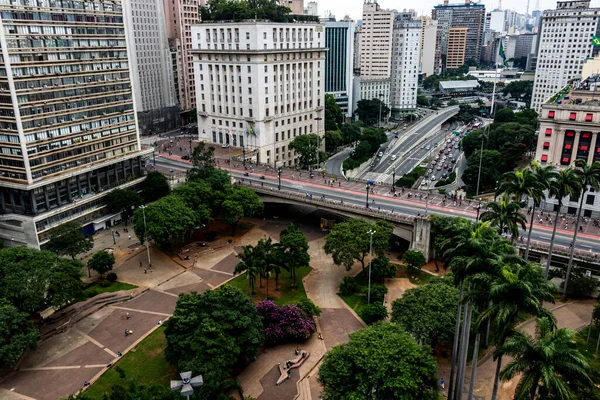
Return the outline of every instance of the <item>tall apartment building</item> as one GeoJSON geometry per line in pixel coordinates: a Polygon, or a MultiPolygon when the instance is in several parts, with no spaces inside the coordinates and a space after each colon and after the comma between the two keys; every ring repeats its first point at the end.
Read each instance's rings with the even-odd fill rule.
{"type": "Polygon", "coordinates": [[[24,244],[37,249],[46,242],[50,229],[68,221],[76,221],[91,229],[96,225],[104,224],[106,211],[104,199],[110,188],[134,188],[142,181],[143,171],[142,155],[151,151],[142,151],[137,128],[128,51],[132,51],[126,37],[122,2],[118,0],[107,2],[99,0],[80,2],[61,0],[37,0],[34,5],[28,0],[2,0],[0,4],[2,31],[0,42],[2,57],[0,64],[0,106],[2,113],[0,120],[0,238],[10,245],[24,244]]]}
{"type": "Polygon", "coordinates": [[[131,48],[130,55],[133,86],[138,89],[134,92],[140,135],[150,135],[179,128],[180,124],[179,108],[177,104],[173,66],[166,31],[166,24],[162,0],[131,0],[123,3],[124,9],[126,31],[131,48]]]}
{"type": "Polygon", "coordinates": [[[468,28],[464,27],[459,27],[455,28],[450,28],[448,32],[448,39],[446,59],[446,69],[456,69],[465,64],[466,58],[468,28]]]}
{"type": "Polygon", "coordinates": [[[303,11],[305,15],[309,15],[318,16],[318,3],[314,1],[309,1],[303,11]]]}
{"type": "Polygon", "coordinates": [[[194,78],[193,56],[191,53],[192,46],[191,25],[199,23],[199,13],[200,7],[204,6],[206,0],[163,0],[168,39],[173,60],[174,58],[177,64],[174,69],[174,77],[178,90],[177,94],[180,107],[182,111],[191,110],[196,108],[196,88],[194,78]]]}
{"type": "Polygon", "coordinates": [[[543,11],[540,33],[531,108],[539,112],[542,104],[570,81],[581,73],[583,62],[597,52],[592,45],[591,40],[594,35],[598,36],[600,32],[600,26],[598,22],[600,9],[596,8],[591,9],[589,0],[557,2],[557,9],[543,11]]]}
{"type": "Polygon", "coordinates": [[[325,93],[333,95],[341,110],[347,118],[351,118],[353,111],[353,63],[354,41],[355,24],[351,21],[342,21],[336,22],[322,22],[325,29],[325,46],[328,50],[325,57],[325,66],[324,70],[325,78],[324,87],[325,93]]]}
{"type": "Polygon", "coordinates": [[[299,158],[288,146],[296,136],[311,133],[324,135],[324,121],[315,118],[324,118],[324,93],[325,33],[322,25],[315,23],[278,23],[249,21],[236,23],[204,23],[192,26],[192,34],[198,109],[198,128],[200,139],[212,143],[240,146],[256,154],[256,161],[273,165],[295,165],[299,158]]]}
{"type": "Polygon", "coordinates": [[[442,29],[440,42],[442,55],[447,55],[448,37],[450,28],[468,28],[467,33],[467,40],[465,52],[465,61],[472,60],[478,61],[480,58],[480,51],[482,43],[486,13],[484,5],[473,3],[469,0],[465,0],[465,4],[450,4],[445,0],[444,4],[435,6],[432,12],[432,17],[437,20],[439,25],[442,29]]]}
{"type": "Polygon", "coordinates": [[[392,41],[392,67],[390,91],[391,95],[390,107],[392,111],[392,115],[397,119],[410,113],[416,109],[417,88],[418,84],[422,20],[413,20],[411,14],[400,14],[395,17],[392,41]]]}
{"type": "Polygon", "coordinates": [[[421,21],[420,49],[419,60],[419,70],[425,77],[430,76],[437,72],[435,68],[436,40],[438,25],[437,21],[427,16],[420,17],[421,21]]]}
{"type": "Polygon", "coordinates": [[[361,37],[360,46],[360,99],[371,99],[378,98],[388,105],[390,104],[390,85],[392,50],[392,36],[395,13],[393,10],[381,10],[379,4],[372,0],[367,0],[363,5],[361,37]]]}
{"type": "Polygon", "coordinates": [[[304,14],[304,1],[302,0],[279,0],[279,4],[283,6],[287,7],[291,10],[290,14],[300,15],[304,14]]]}
{"type": "MultiPolygon", "coordinates": [[[[565,168],[574,166],[576,160],[581,159],[589,163],[600,161],[600,99],[598,95],[600,82],[600,76],[595,74],[582,81],[576,79],[556,93],[539,107],[540,111],[540,125],[535,160],[544,165],[553,165],[559,168],[565,168]]],[[[596,192],[590,191],[585,194],[583,216],[596,218],[600,217],[600,195],[596,192]]],[[[563,204],[561,211],[570,214],[575,214],[578,207],[578,199],[567,199],[563,204]]],[[[556,199],[548,198],[548,202],[554,205],[555,211],[558,206],[556,199]]]]}

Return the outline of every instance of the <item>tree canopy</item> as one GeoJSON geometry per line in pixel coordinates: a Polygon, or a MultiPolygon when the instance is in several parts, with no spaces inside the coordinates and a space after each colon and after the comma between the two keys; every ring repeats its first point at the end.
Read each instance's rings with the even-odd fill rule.
{"type": "Polygon", "coordinates": [[[263,326],[252,301],[238,289],[230,286],[222,286],[217,289],[200,293],[180,294],[173,316],[165,322],[166,330],[167,346],[165,350],[166,359],[181,371],[192,370],[196,374],[203,374],[204,385],[197,391],[201,399],[224,399],[224,391],[231,387],[232,380],[231,375],[234,367],[244,365],[246,361],[254,357],[258,348],[264,343],[263,326]]]}
{"type": "Polygon", "coordinates": [[[420,346],[399,325],[392,323],[382,323],[351,333],[349,342],[334,347],[325,356],[319,370],[319,381],[323,387],[323,398],[327,400],[348,399],[386,399],[409,400],[415,399],[430,400],[439,398],[437,387],[437,366],[429,348],[420,346]]]}
{"type": "Polygon", "coordinates": [[[45,249],[51,250],[59,255],[68,255],[74,260],[77,255],[90,251],[93,246],[93,237],[85,235],[80,225],[74,222],[67,222],[51,230],[50,235],[50,239],[45,249]]]}
{"type": "Polygon", "coordinates": [[[514,99],[525,103],[525,108],[529,108],[531,102],[531,98],[533,89],[533,81],[519,80],[508,83],[502,90],[503,96],[509,96],[514,99]]]}
{"type": "MultiPolygon", "coordinates": [[[[301,165],[306,168],[317,164],[317,152],[322,146],[323,138],[316,134],[308,134],[296,136],[288,146],[291,149],[296,151],[299,155],[301,165]]],[[[325,162],[327,155],[324,151],[319,151],[319,162],[325,162]]]]}
{"type": "Polygon", "coordinates": [[[272,0],[243,0],[239,1],[229,0],[209,0],[204,7],[200,7],[200,19],[203,21],[231,21],[254,20],[268,20],[272,22],[290,22],[302,20],[319,22],[318,17],[301,15],[290,15],[291,11],[288,7],[281,6],[278,1],[272,0]]]}
{"type": "Polygon", "coordinates": [[[325,131],[336,131],[338,128],[338,124],[342,124],[344,121],[344,117],[339,106],[336,102],[334,96],[331,94],[325,94],[325,107],[324,105],[325,113],[325,131]]]}
{"type": "Polygon", "coordinates": [[[168,195],[170,191],[170,187],[165,176],[161,172],[153,171],[148,173],[143,183],[142,190],[142,196],[145,202],[149,203],[157,200],[168,195]]]}
{"type": "Polygon", "coordinates": [[[264,206],[257,194],[249,188],[246,187],[234,186],[230,192],[228,192],[221,206],[221,216],[224,222],[228,224],[232,227],[232,236],[233,236],[241,218],[246,215],[255,215],[260,214],[263,210],[264,206]]]}
{"type": "Polygon", "coordinates": [[[105,251],[99,251],[90,258],[87,263],[88,268],[94,270],[102,276],[107,272],[111,271],[115,262],[114,255],[109,253],[105,251]]]}
{"type": "Polygon", "coordinates": [[[326,253],[332,255],[335,265],[342,265],[349,271],[356,261],[360,261],[363,269],[365,268],[365,258],[369,254],[370,246],[370,236],[367,232],[371,230],[376,231],[373,235],[373,254],[379,256],[384,256],[384,251],[389,247],[389,241],[393,228],[391,224],[384,220],[379,220],[374,224],[361,219],[351,219],[335,225],[325,239],[324,249],[326,253]]]}
{"type": "Polygon", "coordinates": [[[378,98],[370,99],[371,100],[365,99],[359,100],[357,103],[357,107],[355,113],[366,125],[373,125],[379,122],[379,117],[383,121],[390,112],[390,108],[378,98]]]}
{"type": "Polygon", "coordinates": [[[15,366],[18,360],[26,349],[33,349],[37,346],[40,336],[39,332],[28,318],[28,313],[21,312],[6,299],[0,299],[0,366],[6,365],[11,368],[15,366]]]}
{"type": "Polygon", "coordinates": [[[121,217],[126,223],[133,214],[132,207],[136,208],[142,204],[142,198],[140,194],[133,190],[117,188],[108,193],[106,197],[107,207],[113,212],[121,212],[121,217]]]}
{"type": "Polygon", "coordinates": [[[457,308],[459,303],[459,291],[452,285],[441,279],[435,279],[430,283],[407,290],[402,297],[392,302],[392,320],[405,328],[407,332],[420,343],[427,344],[434,347],[438,344],[447,344],[452,342],[454,335],[457,308]]]}

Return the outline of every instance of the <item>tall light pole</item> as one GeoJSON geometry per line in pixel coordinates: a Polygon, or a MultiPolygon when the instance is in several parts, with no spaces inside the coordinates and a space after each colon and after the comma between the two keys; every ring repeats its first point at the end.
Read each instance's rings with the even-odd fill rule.
{"type": "Polygon", "coordinates": [[[366,207],[368,210],[369,206],[369,193],[370,187],[368,183],[366,186],[366,207]]]}
{"type": "Polygon", "coordinates": [[[141,205],[140,208],[141,208],[143,212],[144,230],[144,235],[146,240],[147,254],[148,258],[149,268],[152,268],[151,259],[149,249],[149,239],[147,233],[147,228],[145,214],[145,210],[146,206],[145,205],[141,205]]]}
{"type": "Polygon", "coordinates": [[[382,104],[382,100],[383,94],[380,93],[379,96],[379,101],[380,99],[379,106],[379,118],[378,127],[381,127],[381,118],[382,104]]]}
{"type": "Polygon", "coordinates": [[[481,171],[482,165],[483,143],[484,140],[487,136],[484,134],[481,135],[481,140],[480,159],[478,175],[476,193],[476,198],[479,194],[480,182],[481,171]]]}
{"type": "Polygon", "coordinates": [[[481,198],[478,199],[477,214],[476,221],[479,221],[480,212],[481,204],[481,198]]]}
{"type": "Polygon", "coordinates": [[[370,304],[371,281],[371,275],[372,255],[372,246],[373,236],[376,232],[377,231],[371,229],[367,232],[370,236],[370,245],[369,258],[370,256],[369,263],[368,284],[368,294],[367,298],[368,300],[368,304],[370,304]]]}
{"type": "Polygon", "coordinates": [[[282,169],[281,165],[278,169],[278,190],[281,190],[281,177],[282,169]]]}
{"type": "Polygon", "coordinates": [[[317,133],[316,131],[317,139],[317,149],[316,153],[317,163],[317,172],[319,168],[319,153],[320,149],[319,140],[319,131],[320,121],[324,118],[320,117],[315,117],[314,120],[317,121],[317,133]]]}
{"type": "Polygon", "coordinates": [[[393,174],[392,188],[392,192],[395,193],[395,173],[396,171],[394,167],[393,174]]]}

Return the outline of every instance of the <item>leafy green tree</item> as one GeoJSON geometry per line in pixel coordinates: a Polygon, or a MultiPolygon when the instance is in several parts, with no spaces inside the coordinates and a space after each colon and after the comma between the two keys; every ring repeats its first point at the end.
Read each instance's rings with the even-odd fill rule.
{"type": "Polygon", "coordinates": [[[235,186],[231,191],[227,193],[221,208],[221,216],[224,222],[228,224],[232,227],[232,236],[235,236],[235,231],[241,218],[246,215],[256,215],[263,211],[264,206],[257,194],[247,187],[239,187],[235,186]]]}
{"type": "Polygon", "coordinates": [[[520,375],[520,380],[515,392],[515,399],[525,399],[548,398],[551,394],[558,398],[568,400],[576,398],[569,386],[569,382],[574,380],[581,381],[591,384],[589,363],[577,348],[575,340],[576,332],[565,328],[555,329],[553,322],[547,318],[538,318],[536,322],[537,326],[535,338],[520,331],[515,331],[502,347],[500,351],[514,358],[502,370],[500,377],[504,382],[520,375]]]}
{"type": "Polygon", "coordinates": [[[594,162],[588,165],[586,161],[581,159],[575,161],[576,167],[575,171],[578,177],[580,184],[579,201],[579,207],[573,236],[572,245],[570,251],[569,260],[564,285],[564,291],[562,297],[563,301],[566,301],[569,279],[573,263],[574,252],[576,244],[583,207],[584,198],[586,194],[590,189],[594,189],[596,191],[600,190],[600,162],[594,162]]]}
{"type": "Polygon", "coordinates": [[[168,195],[170,192],[170,187],[166,178],[162,173],[156,171],[152,171],[147,174],[146,178],[143,183],[142,192],[142,196],[145,203],[149,203],[157,200],[168,195]]]}
{"type": "Polygon", "coordinates": [[[355,113],[366,125],[373,125],[379,122],[380,115],[382,122],[386,117],[390,111],[389,107],[378,98],[368,100],[364,99],[358,101],[357,106],[355,113]]]}
{"type": "Polygon", "coordinates": [[[364,306],[361,312],[361,317],[364,322],[368,325],[372,325],[383,320],[388,317],[388,312],[386,307],[379,301],[375,301],[365,306],[364,306]]]}
{"type": "Polygon", "coordinates": [[[202,213],[206,212],[210,213],[214,205],[217,201],[222,200],[220,194],[222,192],[214,191],[209,184],[204,181],[190,181],[173,190],[172,195],[178,197],[191,209],[195,210],[203,208],[207,209],[202,213]]]}
{"type": "Polygon", "coordinates": [[[487,190],[493,189],[501,173],[499,166],[501,165],[501,153],[495,150],[486,150],[484,149],[481,156],[481,173],[479,174],[480,152],[479,150],[475,152],[469,157],[467,159],[467,167],[464,172],[462,178],[467,187],[468,192],[475,194],[477,185],[478,177],[480,182],[480,192],[487,190]]]}
{"type": "Polygon", "coordinates": [[[568,197],[573,198],[576,192],[577,194],[581,187],[581,182],[574,170],[570,168],[566,168],[559,171],[555,178],[551,182],[549,192],[549,196],[553,197],[558,201],[558,206],[555,213],[553,231],[550,241],[547,263],[544,276],[547,278],[549,274],[553,251],[556,231],[559,218],[559,214],[563,204],[563,200],[568,197]]]}
{"type": "Polygon", "coordinates": [[[438,344],[447,344],[452,342],[454,335],[456,316],[456,310],[459,304],[459,291],[451,285],[447,284],[441,279],[406,291],[403,296],[392,303],[392,321],[404,327],[408,333],[420,343],[431,345],[434,349],[438,344]]]}
{"type": "Polygon", "coordinates": [[[417,98],[417,104],[423,106],[429,106],[429,99],[427,96],[423,95],[418,95],[417,98]]]}
{"type": "Polygon", "coordinates": [[[439,398],[437,386],[437,366],[429,348],[418,345],[416,341],[404,332],[401,327],[393,323],[379,324],[351,333],[349,342],[334,347],[326,354],[320,367],[318,380],[323,387],[323,400],[346,399],[387,399],[410,400],[415,399],[430,400],[439,398]]]}
{"type": "Polygon", "coordinates": [[[447,105],[450,106],[455,106],[460,104],[457,100],[453,99],[449,101],[448,101],[447,105]]]}
{"type": "Polygon", "coordinates": [[[230,286],[222,286],[214,290],[207,291],[202,294],[194,293],[180,295],[173,316],[165,322],[167,343],[165,354],[166,359],[182,371],[190,370],[204,377],[204,385],[197,390],[200,399],[227,399],[225,391],[232,387],[232,373],[234,369],[245,366],[246,362],[254,357],[258,348],[262,345],[264,340],[262,323],[251,300],[238,289],[230,286]]]}
{"type": "Polygon", "coordinates": [[[282,6],[276,1],[272,0],[258,0],[254,1],[244,0],[239,1],[227,0],[209,0],[205,6],[200,8],[200,16],[202,21],[238,21],[254,19],[261,20],[267,20],[273,22],[292,22],[295,20],[310,20],[316,22],[314,17],[310,16],[296,15],[290,15],[291,11],[288,7],[282,6]]]}
{"type": "Polygon", "coordinates": [[[506,232],[511,234],[513,242],[519,235],[519,227],[522,229],[526,229],[526,219],[521,210],[521,204],[515,201],[511,201],[508,194],[504,193],[502,197],[497,201],[488,202],[486,205],[487,210],[480,215],[481,221],[490,221],[491,225],[498,227],[500,235],[506,232]]]}
{"type": "Polygon", "coordinates": [[[143,218],[144,211],[139,207],[134,214],[134,232],[142,244],[146,239],[146,235],[156,243],[161,248],[172,250],[179,248],[183,243],[192,233],[194,228],[198,226],[207,224],[210,219],[210,213],[206,207],[199,208],[195,210],[190,209],[183,200],[177,196],[169,195],[158,200],[146,207],[145,211],[146,227],[143,218]]]}
{"type": "Polygon", "coordinates": [[[403,254],[403,260],[409,268],[420,269],[426,262],[424,255],[420,251],[408,250],[403,254]]]}
{"type": "MultiPolygon", "coordinates": [[[[81,392],[75,396],[71,395],[63,400],[177,400],[181,398],[180,394],[169,390],[168,386],[159,384],[147,386],[139,385],[134,380],[129,380],[129,384],[123,385],[117,384],[111,387],[109,392],[104,393],[102,399],[94,398],[87,393],[89,392],[81,392]]],[[[197,398],[197,396],[193,396],[192,398],[197,398]]]]}
{"type": "Polygon", "coordinates": [[[309,247],[305,236],[298,228],[295,224],[290,224],[287,228],[281,231],[280,236],[278,250],[279,248],[279,253],[278,257],[283,268],[289,271],[292,277],[293,285],[296,286],[296,272],[297,268],[310,265],[310,256],[307,251],[309,247]]]}
{"type": "Polygon", "coordinates": [[[338,124],[342,124],[344,121],[344,116],[339,106],[336,102],[334,96],[330,94],[325,94],[325,107],[324,105],[325,113],[325,131],[338,131],[338,124]]]}
{"type": "Polygon", "coordinates": [[[0,366],[7,366],[11,368],[15,366],[18,360],[26,349],[36,349],[40,337],[39,332],[28,318],[28,314],[20,311],[6,299],[0,299],[0,366]]]}
{"type": "Polygon", "coordinates": [[[342,135],[343,143],[348,144],[355,142],[360,140],[361,134],[361,122],[355,122],[353,123],[346,123],[341,125],[340,129],[342,135]]]}
{"type": "Polygon", "coordinates": [[[334,151],[337,147],[343,144],[343,138],[340,130],[330,130],[325,132],[325,145],[326,151],[330,152],[334,151]]]}
{"type": "Polygon", "coordinates": [[[80,225],[74,222],[67,222],[51,230],[50,235],[50,239],[46,247],[48,249],[60,255],[68,255],[74,260],[77,255],[90,251],[93,247],[93,237],[85,235],[80,225]]]}
{"type": "Polygon", "coordinates": [[[391,278],[395,277],[397,269],[397,265],[390,262],[389,258],[385,256],[381,256],[373,259],[371,263],[372,275],[374,279],[382,281],[385,278],[391,278]]]}
{"type": "Polygon", "coordinates": [[[509,96],[517,101],[524,102],[526,108],[529,108],[531,102],[531,98],[533,89],[533,81],[521,80],[511,82],[505,86],[502,90],[502,94],[505,96],[509,96]]]}
{"type": "Polygon", "coordinates": [[[215,162],[214,151],[216,149],[212,146],[207,146],[205,142],[199,142],[192,152],[191,160],[192,168],[187,173],[187,177],[188,181],[201,180],[205,179],[212,174],[215,169],[215,162]]]}
{"type": "MultiPolygon", "coordinates": [[[[304,169],[317,164],[317,153],[318,149],[322,148],[322,144],[323,138],[316,134],[308,134],[306,135],[302,135],[296,136],[288,146],[291,149],[296,151],[299,155],[301,164],[304,169]]],[[[319,151],[319,162],[325,161],[327,156],[325,152],[319,151]]]]}
{"type": "Polygon", "coordinates": [[[108,193],[106,197],[106,201],[109,209],[113,212],[121,212],[121,217],[126,223],[133,214],[132,207],[136,208],[142,204],[142,198],[139,193],[133,190],[125,189],[119,189],[117,188],[108,193]]]}
{"type": "Polygon", "coordinates": [[[376,231],[373,235],[373,253],[377,256],[383,256],[389,244],[389,239],[393,229],[392,225],[388,222],[383,220],[378,220],[374,225],[362,219],[351,219],[335,225],[325,239],[324,249],[326,253],[331,255],[335,264],[344,266],[349,271],[356,261],[360,261],[363,272],[365,269],[365,259],[369,253],[370,247],[370,236],[367,232],[371,230],[376,231]]]}
{"type": "Polygon", "coordinates": [[[298,300],[297,305],[305,314],[311,317],[320,316],[322,312],[322,311],[313,301],[308,298],[300,298],[302,299],[298,300]]]}
{"type": "Polygon", "coordinates": [[[515,122],[516,120],[515,114],[512,109],[508,108],[504,108],[495,112],[494,119],[494,123],[515,122]]]}
{"type": "Polygon", "coordinates": [[[373,154],[378,150],[381,145],[387,141],[387,136],[382,129],[372,128],[365,128],[362,133],[361,138],[361,142],[368,142],[370,146],[370,152],[369,157],[373,154]]]}
{"type": "Polygon", "coordinates": [[[0,249],[0,298],[7,300],[20,311],[30,313],[37,312],[51,306],[58,309],[69,303],[81,289],[80,275],[83,264],[78,260],[72,260],[61,258],[49,251],[40,251],[24,247],[12,247],[0,249]]]}
{"type": "Polygon", "coordinates": [[[99,273],[101,277],[106,273],[112,270],[115,260],[114,255],[109,253],[105,251],[100,251],[96,253],[88,260],[87,265],[88,269],[91,269],[99,273]]]}

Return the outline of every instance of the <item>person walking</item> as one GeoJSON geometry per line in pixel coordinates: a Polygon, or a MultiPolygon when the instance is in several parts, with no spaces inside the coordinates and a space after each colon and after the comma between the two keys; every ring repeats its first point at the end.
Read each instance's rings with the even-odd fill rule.
{"type": "Polygon", "coordinates": [[[126,314],[126,319],[129,320],[130,318],[130,314],[128,311],[126,314]]]}

